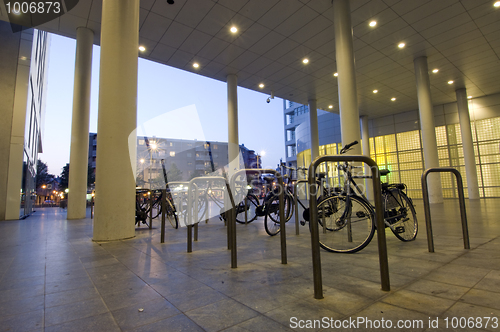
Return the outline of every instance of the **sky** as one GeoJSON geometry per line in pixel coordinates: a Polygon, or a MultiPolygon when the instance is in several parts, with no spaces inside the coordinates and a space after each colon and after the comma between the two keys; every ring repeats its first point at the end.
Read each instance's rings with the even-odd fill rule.
{"type": "MultiPolygon", "coordinates": [[[[223,82],[161,64],[139,58],[138,75],[138,132],[142,134],[147,127],[146,135],[165,138],[192,139],[227,142],[228,138],[227,107],[227,84],[223,82]],[[154,119],[166,117],[176,119],[180,125],[166,128],[152,125],[159,122],[154,119]]],[[[56,35],[51,35],[46,106],[43,136],[43,151],[38,158],[47,164],[51,174],[59,175],[64,165],[69,162],[69,156],[71,131],[72,104],[76,40],[56,35]]],[[[275,169],[281,158],[285,159],[283,109],[283,100],[275,97],[270,103],[265,102],[269,95],[239,87],[238,89],[239,143],[260,154],[263,150],[262,166],[275,169]]],[[[97,132],[100,47],[94,44],[91,89],[90,132],[97,132]]]]}

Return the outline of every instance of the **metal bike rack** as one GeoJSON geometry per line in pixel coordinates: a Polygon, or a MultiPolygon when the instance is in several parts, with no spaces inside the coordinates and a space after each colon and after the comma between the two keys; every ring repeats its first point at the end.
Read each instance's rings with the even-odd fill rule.
{"type": "MultiPolygon", "coordinates": [[[[238,176],[244,173],[263,174],[274,174],[278,181],[278,185],[280,189],[279,200],[280,231],[281,247],[281,258],[282,264],[287,264],[286,239],[286,234],[284,210],[284,193],[283,176],[275,170],[271,169],[242,169],[232,174],[230,182],[231,186],[234,186],[235,180],[238,176]]],[[[230,214],[228,225],[228,229],[231,246],[230,245],[231,253],[231,267],[236,269],[237,265],[236,234],[236,209],[233,201],[233,208],[230,214]]]]}
{"type": "Polygon", "coordinates": [[[193,200],[192,191],[194,186],[194,196],[197,200],[198,196],[198,187],[195,182],[210,181],[224,181],[233,209],[235,206],[230,187],[228,185],[226,178],[222,177],[214,176],[207,176],[205,177],[196,177],[190,180],[188,186],[188,199],[187,212],[188,214],[186,226],[187,226],[187,252],[192,252],[192,229],[194,223],[195,235],[195,241],[197,241],[198,235],[198,224],[197,220],[198,216],[197,204],[195,204],[195,209],[193,209],[193,200]],[[196,222],[193,223],[193,214],[196,215],[196,222]]]}
{"type": "Polygon", "coordinates": [[[464,249],[470,249],[469,237],[468,230],[464,195],[463,190],[463,183],[462,178],[460,173],[457,169],[449,167],[438,167],[426,169],[423,173],[421,179],[423,195],[424,208],[426,224],[427,235],[428,245],[429,252],[434,252],[434,246],[432,228],[430,208],[429,195],[428,191],[427,178],[428,174],[436,172],[440,173],[447,172],[452,173],[455,175],[457,182],[457,186],[459,198],[459,202],[461,217],[462,229],[464,245],[464,249]]]}
{"type": "MultiPolygon", "coordinates": [[[[315,159],[309,167],[308,182],[311,189],[316,183],[315,175],[317,166],[324,162],[343,162],[347,161],[362,162],[370,166],[372,173],[373,186],[375,205],[375,211],[380,269],[382,290],[389,291],[390,286],[385,229],[381,190],[380,175],[378,171],[378,165],[370,157],[359,155],[334,155],[332,156],[322,156],[315,159]]],[[[312,256],[314,289],[314,297],[321,300],[323,297],[320,250],[319,239],[317,200],[317,191],[310,190],[310,203],[309,205],[310,213],[312,256]]]]}

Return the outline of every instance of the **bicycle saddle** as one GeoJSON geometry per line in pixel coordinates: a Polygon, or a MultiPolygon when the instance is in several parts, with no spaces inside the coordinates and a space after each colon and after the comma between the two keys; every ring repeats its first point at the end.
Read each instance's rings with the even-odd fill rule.
{"type": "Polygon", "coordinates": [[[272,182],[274,181],[274,177],[272,176],[264,176],[263,179],[267,182],[272,182]]]}
{"type": "Polygon", "coordinates": [[[385,176],[389,174],[390,172],[390,170],[386,169],[381,169],[380,171],[380,175],[383,176],[385,176]]]}
{"type": "Polygon", "coordinates": [[[326,173],[324,172],[321,172],[317,173],[318,180],[319,178],[320,180],[326,177],[326,173]]]}

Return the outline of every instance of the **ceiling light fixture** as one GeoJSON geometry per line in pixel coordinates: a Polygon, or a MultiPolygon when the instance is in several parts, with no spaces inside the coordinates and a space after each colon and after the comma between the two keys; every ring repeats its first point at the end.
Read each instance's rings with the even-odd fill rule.
{"type": "Polygon", "coordinates": [[[233,33],[235,33],[239,30],[234,26],[233,25],[230,29],[230,31],[233,33]]]}
{"type": "Polygon", "coordinates": [[[451,80],[446,83],[450,84],[453,84],[454,82],[455,81],[451,80]]]}
{"type": "Polygon", "coordinates": [[[390,101],[396,101],[396,98],[394,97],[390,99],[392,100],[390,101]]]}
{"type": "Polygon", "coordinates": [[[338,77],[338,73],[336,71],[333,75],[333,76],[338,77]]]}
{"type": "Polygon", "coordinates": [[[377,24],[377,22],[375,21],[371,21],[369,24],[370,27],[375,27],[377,24]]]}
{"type": "Polygon", "coordinates": [[[472,99],[472,96],[469,96],[466,98],[471,99],[472,99]]]}
{"type": "Polygon", "coordinates": [[[405,43],[403,42],[402,42],[398,44],[399,49],[400,48],[404,48],[405,47],[405,43]]]}
{"type": "Polygon", "coordinates": [[[500,1],[496,1],[494,4],[494,7],[498,7],[496,8],[500,7],[500,1]]]}
{"type": "Polygon", "coordinates": [[[328,107],[329,109],[333,109],[333,105],[329,105],[328,107]]]}
{"type": "Polygon", "coordinates": [[[374,89],[376,90],[373,90],[373,93],[376,93],[374,94],[378,93],[378,90],[374,89]]]}
{"type": "Polygon", "coordinates": [[[435,68],[437,69],[433,69],[432,72],[435,73],[439,72],[439,69],[435,68]]]}
{"type": "Polygon", "coordinates": [[[264,88],[265,85],[262,83],[260,83],[259,86],[259,88],[262,88],[260,89],[264,88]]]}
{"type": "Polygon", "coordinates": [[[145,47],[141,45],[142,46],[139,46],[138,50],[139,48],[139,51],[143,52],[147,49],[145,47]]]}
{"type": "Polygon", "coordinates": [[[195,62],[194,64],[193,62],[193,67],[195,68],[199,68],[199,64],[195,62]]]}
{"type": "Polygon", "coordinates": [[[305,64],[308,64],[309,63],[309,59],[305,58],[301,61],[305,64]]]}

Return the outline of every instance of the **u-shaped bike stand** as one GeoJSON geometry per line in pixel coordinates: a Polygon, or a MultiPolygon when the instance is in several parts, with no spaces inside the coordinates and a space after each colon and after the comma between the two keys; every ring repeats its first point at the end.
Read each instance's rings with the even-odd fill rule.
{"type": "MultiPolygon", "coordinates": [[[[389,291],[390,286],[385,229],[381,190],[380,175],[378,169],[378,165],[370,157],[359,155],[334,155],[332,156],[321,156],[315,159],[309,167],[308,180],[309,187],[312,188],[316,183],[315,173],[318,166],[324,162],[343,162],[347,161],[362,162],[370,166],[372,173],[373,186],[375,206],[375,215],[377,231],[378,248],[382,290],[389,291]]],[[[319,236],[318,221],[317,198],[317,190],[310,190],[310,201],[309,205],[310,213],[311,236],[314,291],[314,297],[319,300],[323,298],[319,236]]]]}
{"type": "MultiPolygon", "coordinates": [[[[232,174],[229,187],[234,188],[236,178],[244,173],[249,174],[274,174],[278,180],[279,196],[279,206],[280,228],[281,250],[281,258],[282,264],[287,264],[286,238],[286,234],[284,208],[284,193],[283,176],[275,170],[271,169],[242,169],[232,174]]],[[[236,208],[233,208],[229,214],[228,227],[228,236],[231,252],[231,267],[236,269],[237,265],[236,234],[236,208]]],[[[236,207],[234,203],[232,207],[236,207]]]]}
{"type": "Polygon", "coordinates": [[[447,172],[452,173],[455,175],[457,182],[457,187],[459,199],[459,203],[461,216],[462,230],[464,245],[464,249],[470,249],[469,237],[468,230],[464,195],[463,190],[463,183],[462,178],[460,173],[457,169],[449,167],[438,167],[434,168],[430,168],[424,171],[421,178],[423,197],[425,217],[427,234],[428,246],[429,252],[434,252],[434,246],[432,228],[430,208],[428,188],[427,181],[427,177],[429,173],[437,172],[440,173],[447,172]]]}

